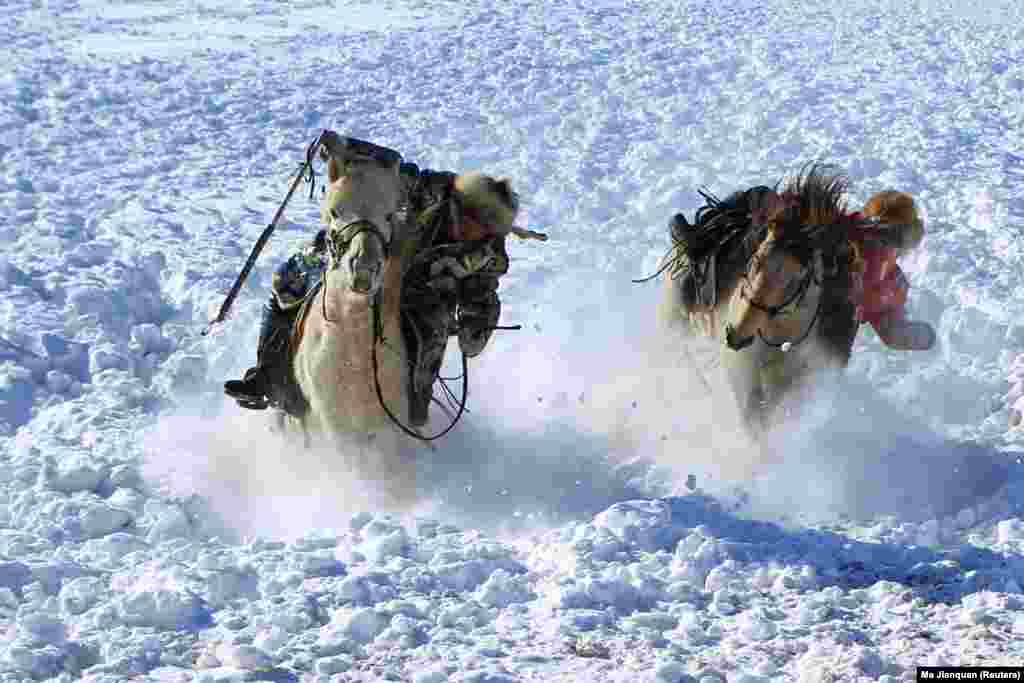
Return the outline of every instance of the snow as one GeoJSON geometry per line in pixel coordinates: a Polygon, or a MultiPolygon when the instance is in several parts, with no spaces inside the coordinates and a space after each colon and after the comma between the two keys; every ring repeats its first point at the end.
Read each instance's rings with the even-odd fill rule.
{"type": "Polygon", "coordinates": [[[18,2],[4,5],[0,81],[0,643],[0,681],[308,681],[519,682],[908,680],[920,664],[1024,664],[1024,345],[1020,181],[1024,174],[1024,15],[1018,2],[706,3],[358,2],[18,2]],[[280,201],[306,145],[324,127],[394,147],[420,166],[508,175],[524,200],[523,225],[550,233],[549,243],[511,243],[512,268],[502,283],[502,321],[524,329],[495,335],[488,351],[471,364],[470,414],[434,450],[412,449],[407,477],[416,499],[395,507],[338,452],[294,452],[268,430],[269,416],[236,408],[219,390],[254,360],[257,317],[275,264],[314,232],[319,207],[297,192],[224,325],[200,335],[280,201]],[[708,370],[707,351],[697,346],[685,364],[654,332],[655,285],[634,285],[666,248],[668,217],[697,208],[703,184],[718,194],[776,179],[819,157],[847,170],[854,204],[889,186],[911,192],[924,207],[929,233],[920,251],[905,259],[914,314],[935,323],[941,346],[931,353],[886,351],[869,329],[860,334],[847,378],[837,389],[824,383],[812,404],[759,454],[742,439],[718,389],[710,395],[691,365],[708,370]]]}

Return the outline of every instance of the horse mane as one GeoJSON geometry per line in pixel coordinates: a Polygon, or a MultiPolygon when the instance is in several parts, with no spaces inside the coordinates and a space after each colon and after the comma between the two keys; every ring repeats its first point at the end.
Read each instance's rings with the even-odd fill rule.
{"type": "Polygon", "coordinates": [[[847,196],[849,178],[833,165],[819,162],[808,162],[799,173],[784,184],[780,191],[781,198],[789,205],[782,208],[769,218],[769,226],[784,237],[787,242],[803,239],[819,239],[831,233],[845,235],[844,224],[848,215],[847,196]]]}
{"type": "Polygon", "coordinates": [[[712,276],[715,300],[721,301],[730,288],[745,272],[750,259],[763,239],[765,232],[764,228],[754,229],[750,221],[749,210],[745,193],[737,192],[722,200],[705,190],[698,190],[707,203],[697,211],[691,225],[681,213],[675,216],[670,226],[671,246],[655,276],[667,270],[673,279],[683,278],[684,302],[688,308],[702,302],[702,293],[706,286],[706,279],[712,276]]]}
{"type": "Polygon", "coordinates": [[[805,165],[797,175],[784,184],[780,193],[789,206],[783,207],[769,218],[769,229],[774,230],[783,247],[801,259],[810,259],[816,249],[821,249],[825,268],[823,275],[823,299],[817,335],[827,351],[836,357],[848,360],[857,331],[857,324],[850,296],[853,253],[848,236],[849,217],[847,199],[849,179],[833,165],[813,162],[805,165]]]}

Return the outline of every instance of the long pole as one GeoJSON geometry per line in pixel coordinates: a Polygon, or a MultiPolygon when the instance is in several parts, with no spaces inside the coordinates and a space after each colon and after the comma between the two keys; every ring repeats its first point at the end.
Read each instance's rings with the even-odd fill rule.
{"type": "Polygon", "coordinates": [[[306,159],[279,208],[270,223],[263,231],[252,249],[248,258],[231,289],[223,302],[217,315],[206,327],[202,332],[203,337],[207,335],[215,325],[225,320],[241,288],[251,271],[258,257],[283,215],[287,204],[312,165],[315,152],[321,143],[327,131],[323,131],[307,150],[306,159]]]}

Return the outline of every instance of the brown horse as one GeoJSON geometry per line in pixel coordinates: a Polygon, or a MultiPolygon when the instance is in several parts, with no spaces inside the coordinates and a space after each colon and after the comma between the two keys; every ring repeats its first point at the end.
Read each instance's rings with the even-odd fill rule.
{"type": "MultiPolygon", "coordinates": [[[[663,321],[720,342],[720,361],[744,424],[755,439],[770,427],[781,405],[800,388],[808,386],[804,381],[825,370],[843,370],[848,364],[859,324],[851,297],[852,273],[856,273],[858,249],[850,231],[861,222],[846,210],[847,178],[829,167],[815,163],[786,183],[778,193],[767,192],[738,219],[729,220],[724,213],[720,224],[702,233],[717,246],[705,249],[674,234],[659,316],[663,321]]],[[[870,200],[863,215],[870,219],[870,200]]]]}

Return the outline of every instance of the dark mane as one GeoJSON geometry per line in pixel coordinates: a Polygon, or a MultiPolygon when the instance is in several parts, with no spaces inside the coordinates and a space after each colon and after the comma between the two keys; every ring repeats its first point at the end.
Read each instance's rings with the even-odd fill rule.
{"type": "Polygon", "coordinates": [[[852,254],[846,232],[848,177],[829,164],[811,163],[804,166],[800,173],[786,183],[781,191],[783,198],[795,200],[795,205],[778,213],[770,218],[768,226],[780,232],[781,246],[803,260],[810,257],[816,249],[821,249],[824,263],[823,283],[824,289],[821,313],[817,331],[818,338],[833,356],[848,360],[857,331],[853,305],[850,299],[852,254]]]}
{"type": "Polygon", "coordinates": [[[662,268],[655,275],[667,270],[673,279],[680,279],[685,305],[690,308],[697,304],[710,305],[720,300],[727,290],[746,272],[750,259],[765,236],[765,228],[754,229],[750,220],[748,192],[735,192],[722,201],[708,191],[699,190],[707,203],[696,212],[693,225],[689,223],[683,214],[676,214],[670,225],[671,247],[664,260],[662,268]]]}
{"type": "Polygon", "coordinates": [[[812,162],[804,165],[800,172],[783,186],[780,192],[784,199],[794,202],[795,206],[784,210],[771,217],[769,223],[784,236],[786,241],[807,240],[815,241],[834,235],[841,236],[845,234],[842,224],[848,213],[846,199],[849,183],[848,177],[834,166],[818,162],[812,162]]]}

